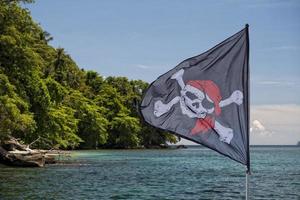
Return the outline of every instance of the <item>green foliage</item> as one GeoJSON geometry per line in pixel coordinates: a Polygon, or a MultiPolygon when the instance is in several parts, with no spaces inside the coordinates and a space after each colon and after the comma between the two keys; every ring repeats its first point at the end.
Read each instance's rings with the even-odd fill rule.
{"type": "Polygon", "coordinates": [[[112,87],[112,86],[104,83],[99,93],[100,94],[95,97],[94,101],[98,106],[106,108],[105,109],[105,114],[108,120],[110,121],[114,118],[113,117],[117,115],[120,110],[124,109],[124,105],[122,103],[122,96],[117,92],[116,88],[112,87]]]}
{"type": "Polygon", "coordinates": [[[46,138],[51,141],[52,145],[53,146],[65,148],[70,147],[70,148],[74,148],[80,144],[78,143],[82,142],[82,139],[78,136],[76,135],[77,131],[78,120],[74,117],[75,110],[69,107],[63,106],[59,106],[57,107],[53,107],[49,109],[46,115],[47,119],[47,123],[45,127],[43,127],[43,134],[46,134],[46,138]]]}
{"type": "Polygon", "coordinates": [[[36,1],[32,0],[0,0],[3,2],[8,3],[6,4],[13,3],[20,3],[18,2],[27,3],[33,3],[36,1]]]}
{"type": "Polygon", "coordinates": [[[33,119],[33,115],[28,110],[28,104],[18,96],[15,92],[15,87],[9,83],[8,77],[3,74],[0,74],[0,140],[5,138],[10,135],[13,136],[19,136],[24,137],[34,131],[36,127],[35,121],[33,119]]]}
{"type": "Polygon", "coordinates": [[[119,113],[112,119],[110,127],[111,133],[109,136],[109,141],[108,146],[120,148],[130,148],[139,146],[140,142],[140,140],[137,134],[141,131],[141,127],[138,119],[130,116],[126,113],[126,112],[122,111],[119,113]]]}
{"type": "Polygon", "coordinates": [[[62,102],[64,98],[67,93],[67,89],[57,82],[51,78],[47,78],[46,81],[46,85],[50,95],[51,100],[54,104],[58,104],[62,102]]]}
{"type": "Polygon", "coordinates": [[[80,71],[75,63],[68,54],[66,54],[63,48],[58,48],[56,51],[56,56],[55,54],[54,60],[50,69],[53,69],[52,74],[53,78],[62,85],[68,87],[70,87],[74,89],[78,89],[83,83],[83,72],[80,71]]]}
{"type": "Polygon", "coordinates": [[[87,71],[86,74],[86,82],[85,80],[86,85],[88,85],[91,89],[93,94],[99,94],[99,93],[101,89],[101,87],[104,81],[102,77],[96,72],[92,71],[87,71]]]}
{"type": "Polygon", "coordinates": [[[17,137],[29,143],[39,138],[36,146],[47,148],[95,148],[99,147],[130,148],[166,144],[166,142],[177,142],[176,137],[165,132],[160,131],[141,122],[137,107],[141,99],[144,90],[148,87],[148,83],[140,80],[129,80],[125,77],[109,77],[105,79],[96,72],[80,70],[76,64],[63,48],[55,49],[47,43],[54,38],[36,23],[32,19],[28,10],[21,7],[20,3],[32,3],[32,0],[0,0],[0,141],[9,136],[17,137]]]}
{"type": "Polygon", "coordinates": [[[95,148],[99,145],[104,144],[107,140],[108,134],[107,129],[108,125],[108,121],[103,114],[106,110],[102,107],[98,106],[92,101],[85,97],[78,91],[73,91],[67,98],[66,96],[65,104],[71,107],[76,110],[75,117],[79,120],[78,127],[78,136],[82,138],[84,142],[81,145],[82,148],[95,148]]]}

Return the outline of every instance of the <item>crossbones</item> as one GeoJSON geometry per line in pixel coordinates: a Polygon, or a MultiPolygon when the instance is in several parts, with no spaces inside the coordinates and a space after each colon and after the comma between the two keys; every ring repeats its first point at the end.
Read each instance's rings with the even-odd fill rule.
{"type": "Polygon", "coordinates": [[[213,128],[219,136],[219,140],[226,143],[230,144],[233,137],[233,130],[230,128],[224,126],[220,123],[213,117],[208,116],[213,114],[217,116],[221,114],[221,108],[234,103],[240,106],[243,102],[243,94],[240,90],[235,90],[230,96],[229,98],[222,100],[219,88],[213,81],[209,80],[197,80],[189,81],[185,84],[182,77],[183,77],[184,72],[183,68],[172,75],[171,79],[175,79],[181,88],[180,95],[175,97],[169,102],[165,104],[160,100],[156,101],[154,104],[154,116],[159,117],[168,112],[169,112],[172,107],[179,102],[182,113],[190,118],[197,118],[195,127],[191,130],[191,134],[193,135],[208,131],[213,128]],[[204,108],[203,103],[204,99],[208,99],[206,100],[215,106],[208,108],[204,108]]]}

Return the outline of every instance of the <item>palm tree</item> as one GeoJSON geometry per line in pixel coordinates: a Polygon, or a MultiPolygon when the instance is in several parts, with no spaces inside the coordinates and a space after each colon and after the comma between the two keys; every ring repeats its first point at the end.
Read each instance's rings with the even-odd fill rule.
{"type": "Polygon", "coordinates": [[[50,34],[49,32],[45,31],[44,31],[40,33],[40,39],[46,43],[48,43],[48,42],[53,40],[53,38],[50,34]]]}

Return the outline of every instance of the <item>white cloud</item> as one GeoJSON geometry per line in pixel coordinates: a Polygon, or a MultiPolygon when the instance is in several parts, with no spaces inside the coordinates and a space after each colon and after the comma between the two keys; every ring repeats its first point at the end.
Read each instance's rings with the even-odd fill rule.
{"type": "Polygon", "coordinates": [[[252,126],[252,131],[250,135],[250,143],[253,144],[296,144],[300,139],[300,105],[285,104],[283,105],[257,105],[251,106],[251,118],[253,119],[252,126]],[[262,127],[258,125],[263,125],[265,130],[262,130],[262,127]],[[257,130],[254,131],[253,126],[255,126],[257,130]],[[258,121],[253,124],[254,120],[258,121]]]}
{"type": "Polygon", "coordinates": [[[254,134],[265,137],[266,136],[271,136],[273,132],[265,128],[265,126],[258,120],[253,120],[251,124],[250,132],[253,134],[254,134]]]}
{"type": "Polygon", "coordinates": [[[257,120],[254,120],[252,123],[253,127],[252,127],[254,130],[265,131],[265,127],[261,124],[262,123],[257,120]]]}

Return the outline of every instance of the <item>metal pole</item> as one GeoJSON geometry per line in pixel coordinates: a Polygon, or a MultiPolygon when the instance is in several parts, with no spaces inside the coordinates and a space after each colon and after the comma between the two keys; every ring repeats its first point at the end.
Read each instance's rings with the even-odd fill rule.
{"type": "Polygon", "coordinates": [[[247,160],[246,179],[246,192],[245,199],[248,200],[249,200],[249,189],[250,163],[250,137],[249,139],[250,131],[250,79],[249,60],[249,29],[248,31],[249,26],[247,23],[245,26],[246,32],[246,36],[247,44],[246,51],[247,76],[247,98],[247,160]]]}
{"type": "Polygon", "coordinates": [[[249,178],[250,174],[248,170],[246,172],[246,192],[245,199],[248,200],[249,200],[249,178]]]}

